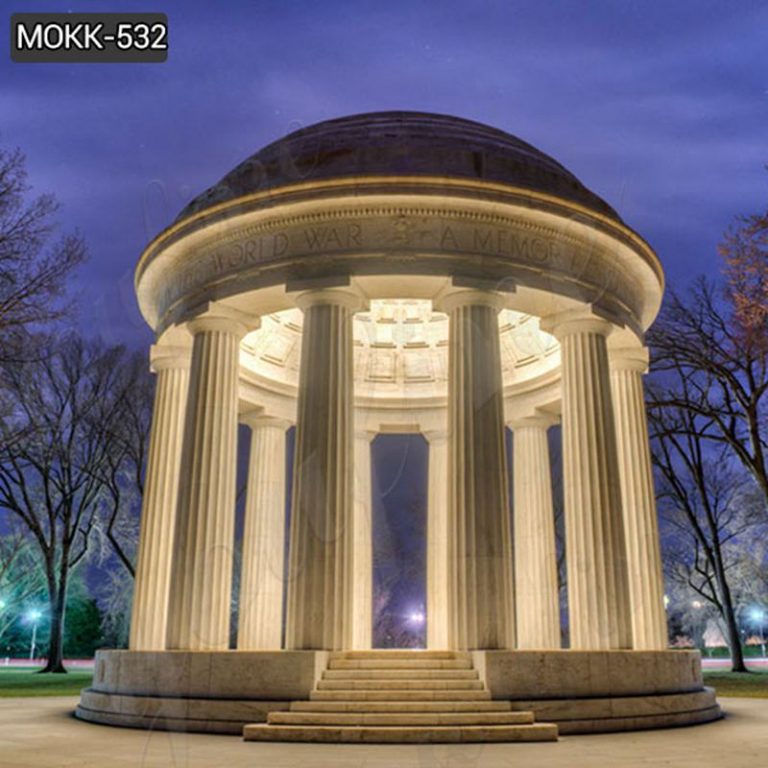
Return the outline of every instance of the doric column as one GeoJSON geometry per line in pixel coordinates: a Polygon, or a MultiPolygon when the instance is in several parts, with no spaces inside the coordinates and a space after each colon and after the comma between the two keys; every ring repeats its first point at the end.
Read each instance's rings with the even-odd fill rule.
{"type": "Polygon", "coordinates": [[[632,626],[633,648],[640,650],[654,650],[667,648],[667,632],[660,547],[642,377],[648,366],[648,354],[646,349],[610,349],[611,377],[625,534],[626,538],[632,626]]]}
{"type": "Polygon", "coordinates": [[[563,461],[570,641],[571,649],[596,650],[631,647],[627,569],[615,435],[606,339],[613,326],[601,319],[564,313],[560,317],[548,318],[543,328],[553,333],[561,343],[563,412],[562,417],[563,461]]]}
{"type": "Polygon", "coordinates": [[[547,649],[560,648],[559,595],[557,573],[557,563],[549,449],[546,430],[557,420],[543,415],[518,419],[512,422],[513,436],[514,541],[515,545],[515,591],[517,647],[521,649],[547,649]]]}
{"type": "Polygon", "coordinates": [[[456,649],[489,649],[514,647],[513,569],[508,491],[498,313],[502,305],[500,296],[492,292],[475,290],[460,290],[445,297],[439,307],[449,314],[448,437],[450,584],[450,644],[456,649]]]}
{"type": "Polygon", "coordinates": [[[376,433],[361,430],[356,432],[354,443],[354,496],[352,564],[352,598],[348,607],[352,629],[352,650],[366,650],[372,648],[372,574],[373,566],[372,543],[371,453],[371,443],[376,433]]]}
{"type": "Polygon", "coordinates": [[[424,433],[429,445],[428,474],[427,567],[427,649],[449,649],[449,557],[448,542],[449,538],[448,525],[448,444],[446,431],[432,431],[424,433]]]}
{"type": "Polygon", "coordinates": [[[243,316],[219,305],[211,305],[206,313],[189,322],[188,327],[194,337],[181,466],[181,483],[178,503],[169,611],[168,648],[192,650],[226,650],[229,646],[232,562],[234,539],[234,520],[239,360],[240,339],[256,324],[249,325],[243,316]]]}
{"type": "Polygon", "coordinates": [[[239,650],[276,650],[281,648],[286,506],[285,501],[286,431],[290,424],[285,420],[263,415],[245,415],[241,420],[251,428],[251,439],[243,535],[237,646],[239,650]]]}
{"type": "Polygon", "coordinates": [[[151,369],[157,374],[141,518],[139,549],[135,578],[129,648],[133,650],[164,650],[166,645],[167,618],[174,529],[179,481],[179,471],[189,376],[190,353],[188,349],[157,346],[151,347],[150,360],[151,369]]]}
{"type": "Polygon", "coordinates": [[[296,302],[304,313],[298,399],[291,524],[289,581],[286,634],[286,647],[293,649],[348,649],[353,641],[348,607],[352,599],[353,539],[353,364],[352,313],[362,305],[360,298],[349,289],[325,289],[300,294],[296,302]]]}

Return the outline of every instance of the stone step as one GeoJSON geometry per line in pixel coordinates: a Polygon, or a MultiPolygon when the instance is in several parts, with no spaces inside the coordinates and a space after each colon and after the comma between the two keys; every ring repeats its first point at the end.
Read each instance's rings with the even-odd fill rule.
{"type": "Polygon", "coordinates": [[[458,690],[481,690],[484,686],[479,679],[467,680],[456,679],[446,680],[424,679],[414,680],[401,678],[392,680],[376,679],[354,679],[334,680],[322,679],[318,681],[316,687],[318,691],[327,690],[376,690],[380,691],[389,690],[414,691],[445,689],[458,690]]]}
{"type": "Polygon", "coordinates": [[[458,726],[416,726],[412,727],[384,726],[303,726],[255,724],[245,726],[243,736],[246,741],[281,741],[347,743],[436,743],[556,741],[558,732],[555,724],[458,726]]]}
{"type": "Polygon", "coordinates": [[[376,669],[382,670],[389,669],[411,670],[416,669],[472,669],[473,667],[471,659],[434,659],[412,658],[361,658],[357,659],[331,659],[327,668],[331,670],[376,669]]]}
{"type": "Polygon", "coordinates": [[[293,701],[290,706],[290,711],[295,712],[382,713],[413,712],[420,713],[459,712],[506,712],[511,711],[511,703],[507,701],[481,700],[457,701],[410,701],[350,701],[346,700],[338,701],[326,701],[314,699],[310,701],[293,701]]]}
{"type": "Polygon", "coordinates": [[[424,679],[429,680],[478,680],[478,672],[473,669],[384,669],[332,669],[323,671],[323,680],[359,680],[368,679],[389,680],[393,679],[406,680],[424,679]]]}
{"type": "Polygon", "coordinates": [[[404,712],[380,713],[349,712],[345,713],[323,712],[273,712],[269,713],[267,723],[273,725],[365,726],[434,726],[511,725],[530,724],[534,722],[533,714],[529,712],[493,712],[429,713],[404,712]]]}
{"type": "Polygon", "coordinates": [[[343,660],[404,659],[439,660],[466,660],[472,658],[468,652],[456,651],[437,651],[397,649],[380,649],[376,650],[352,651],[334,651],[329,654],[329,660],[343,660]]]}
{"type": "Polygon", "coordinates": [[[399,701],[408,700],[411,696],[414,701],[465,701],[490,700],[490,692],[486,690],[470,690],[442,689],[426,690],[422,688],[413,691],[400,689],[390,690],[315,690],[310,693],[310,700],[333,701],[399,701]]]}

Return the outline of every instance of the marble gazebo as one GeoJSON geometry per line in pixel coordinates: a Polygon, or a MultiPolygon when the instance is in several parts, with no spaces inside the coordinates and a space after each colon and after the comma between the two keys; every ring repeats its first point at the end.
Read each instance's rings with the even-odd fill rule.
{"type": "Polygon", "coordinates": [[[157,379],[129,650],[98,652],[93,686],[83,692],[77,715],[84,720],[139,727],[245,733],[246,739],[350,741],[551,740],[561,733],[625,730],[704,722],[721,716],[712,691],[703,687],[698,653],[669,650],[642,378],[649,362],[642,338],[660,307],[663,271],[650,246],[562,165],[530,145],[500,130],[458,118],[406,111],[342,117],[299,130],[255,153],[191,203],[145,250],[136,269],[136,289],[142,313],[157,336],[150,360],[157,379]],[[419,433],[428,441],[427,650],[372,651],[371,441],[380,433],[419,433]],[[569,648],[562,645],[547,429],[561,424],[565,514],[569,648]],[[236,648],[230,642],[238,422],[251,429],[236,648]],[[284,564],[286,429],[296,426],[288,562],[284,564]],[[513,431],[513,467],[508,469],[504,431],[513,431]],[[513,475],[513,513],[506,491],[513,475]]]}

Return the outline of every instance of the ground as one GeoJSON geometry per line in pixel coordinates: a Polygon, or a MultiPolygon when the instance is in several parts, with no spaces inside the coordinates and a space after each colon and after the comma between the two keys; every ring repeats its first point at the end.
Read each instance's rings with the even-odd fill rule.
{"type": "Polygon", "coordinates": [[[768,700],[743,698],[723,699],[727,719],[702,726],[632,733],[562,737],[558,743],[521,744],[380,746],[244,743],[239,737],[152,732],[95,725],[78,721],[71,715],[77,701],[76,697],[50,697],[42,699],[4,699],[0,701],[0,755],[3,768],[109,768],[160,767],[198,768],[225,765],[229,768],[264,766],[271,768],[390,768],[508,768],[513,765],[541,768],[570,768],[674,766],[678,768],[742,768],[763,763],[768,749],[768,700]]]}
{"type": "Polygon", "coordinates": [[[65,675],[39,675],[29,668],[0,669],[0,754],[3,768],[95,768],[107,764],[115,768],[140,765],[144,768],[173,765],[188,768],[219,765],[238,766],[268,765],[272,768],[330,766],[348,768],[396,765],[400,768],[506,767],[512,764],[541,768],[593,766],[655,766],[739,768],[761,762],[768,749],[768,670],[750,675],[735,675],[725,670],[706,670],[705,681],[717,688],[726,717],[723,721],[702,726],[635,733],[562,737],[557,744],[383,746],[275,744],[246,743],[235,737],[141,731],[94,725],[77,721],[72,715],[80,688],[90,683],[91,671],[77,670],[65,675]]]}

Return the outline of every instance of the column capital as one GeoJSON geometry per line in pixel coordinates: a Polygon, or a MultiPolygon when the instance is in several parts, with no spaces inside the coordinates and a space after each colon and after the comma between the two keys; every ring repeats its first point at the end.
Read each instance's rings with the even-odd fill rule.
{"type": "Polygon", "coordinates": [[[432,429],[430,430],[426,430],[421,433],[428,443],[431,445],[444,442],[448,439],[448,432],[444,429],[432,429]]]}
{"type": "Polygon", "coordinates": [[[498,313],[506,306],[506,299],[501,293],[490,290],[458,288],[450,287],[440,292],[433,301],[434,310],[450,314],[455,309],[468,306],[483,306],[495,309],[498,313]]]}
{"type": "Polygon", "coordinates": [[[560,423],[559,417],[553,414],[541,413],[536,413],[531,415],[516,417],[507,421],[507,426],[514,431],[523,428],[534,428],[546,430],[560,423]]]}
{"type": "Polygon", "coordinates": [[[613,348],[609,347],[608,353],[611,370],[620,371],[635,371],[645,375],[648,371],[649,365],[649,351],[647,347],[633,347],[613,348]]]}
{"type": "Polygon", "coordinates": [[[191,334],[212,331],[217,331],[234,334],[241,338],[260,327],[261,322],[259,317],[236,309],[219,302],[208,302],[200,313],[187,321],[187,326],[191,334]]]}
{"type": "Polygon", "coordinates": [[[569,335],[580,333],[588,333],[597,334],[608,337],[616,327],[613,323],[594,314],[589,309],[576,309],[565,311],[542,317],[540,321],[540,329],[554,336],[559,340],[569,335]]]}
{"type": "Polygon", "coordinates": [[[191,360],[191,348],[183,346],[174,346],[159,344],[155,344],[150,347],[149,357],[150,363],[150,369],[153,373],[157,373],[162,370],[175,369],[185,370],[189,369],[191,360]]]}
{"type": "Polygon", "coordinates": [[[293,423],[288,419],[265,414],[260,408],[255,410],[247,412],[240,415],[239,419],[240,423],[245,425],[252,429],[256,429],[260,427],[274,427],[283,429],[285,432],[293,423]]]}
{"type": "Polygon", "coordinates": [[[367,309],[369,304],[368,299],[359,288],[352,286],[346,287],[317,288],[298,293],[295,298],[296,306],[304,312],[311,307],[321,305],[333,305],[345,307],[355,312],[367,309]]]}
{"type": "Polygon", "coordinates": [[[369,443],[372,443],[375,438],[381,433],[377,430],[360,428],[354,431],[354,438],[357,440],[365,440],[369,443]]]}

